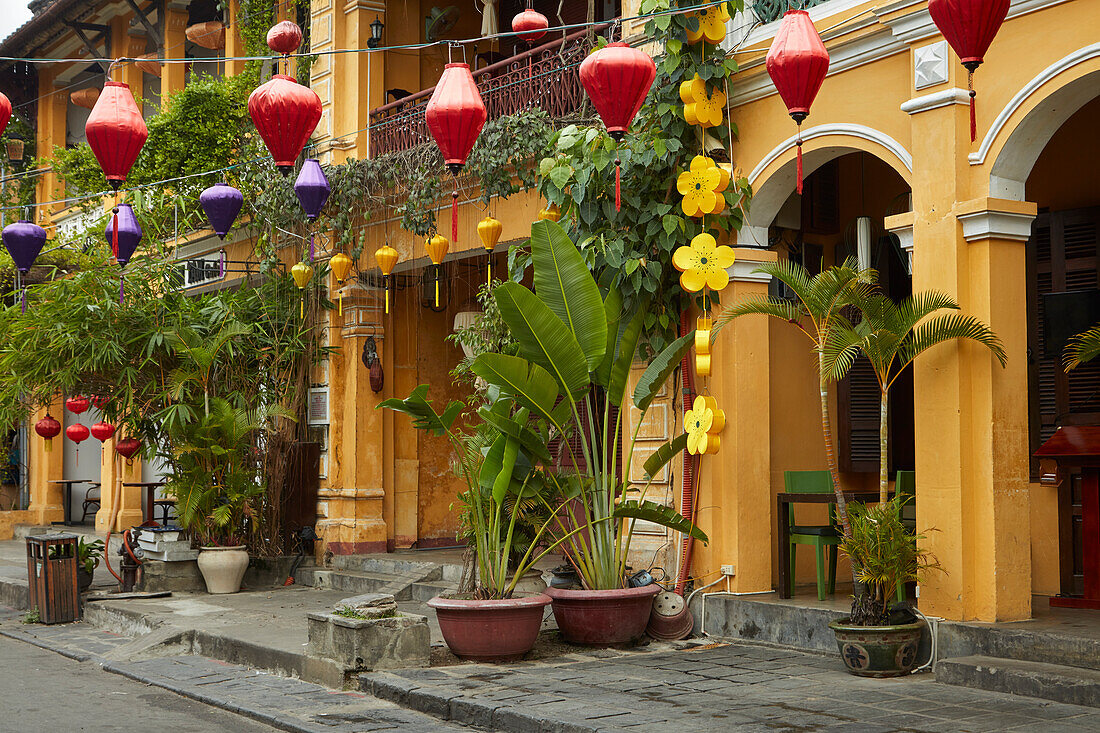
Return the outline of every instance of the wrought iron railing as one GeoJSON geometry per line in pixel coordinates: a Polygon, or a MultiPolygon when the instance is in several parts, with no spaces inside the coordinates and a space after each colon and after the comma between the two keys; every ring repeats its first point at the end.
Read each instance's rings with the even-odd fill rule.
{"type": "Polygon", "coordinates": [[[829,0],[756,0],[751,5],[752,10],[761,23],[769,23],[779,19],[789,9],[799,9],[808,10],[829,0]]]}
{"type": "MultiPolygon", "coordinates": [[[[514,114],[527,109],[541,109],[554,119],[565,118],[578,112],[583,104],[585,95],[579,79],[577,68],[593,47],[594,39],[587,31],[578,31],[473,72],[490,120],[514,114]]],[[[372,110],[370,114],[370,149],[372,157],[408,149],[430,140],[424,116],[425,107],[433,92],[433,87],[372,110]]],[[[594,28],[597,33],[604,33],[610,24],[594,28]]]]}

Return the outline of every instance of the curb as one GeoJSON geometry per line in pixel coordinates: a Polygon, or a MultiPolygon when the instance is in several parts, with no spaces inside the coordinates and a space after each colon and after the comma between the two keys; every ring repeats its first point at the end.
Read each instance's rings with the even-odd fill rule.
{"type": "Polygon", "coordinates": [[[203,704],[243,716],[291,733],[317,733],[318,727],[306,727],[300,723],[250,707],[236,705],[227,700],[206,695],[163,680],[144,675],[127,668],[125,663],[113,662],[106,662],[101,665],[103,670],[152,686],[157,687],[203,704]]]}
{"type": "Polygon", "coordinates": [[[29,610],[30,602],[29,585],[26,580],[4,577],[0,577],[0,606],[8,606],[17,610],[29,610]]]}
{"type": "Polygon", "coordinates": [[[74,651],[65,647],[45,641],[32,635],[10,629],[0,628],[0,635],[18,641],[29,644],[74,660],[78,662],[84,662],[98,658],[86,653],[74,651]]]}

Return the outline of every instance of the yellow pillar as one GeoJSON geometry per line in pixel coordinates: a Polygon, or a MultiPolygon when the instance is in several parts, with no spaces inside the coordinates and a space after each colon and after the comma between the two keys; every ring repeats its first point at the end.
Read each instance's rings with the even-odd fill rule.
{"type": "MultiPolygon", "coordinates": [[[[235,20],[240,13],[240,0],[229,0],[227,12],[227,16],[230,20],[226,33],[226,46],[224,50],[225,59],[246,56],[246,50],[239,31],[241,26],[235,20]]],[[[225,75],[230,76],[240,74],[244,69],[246,62],[242,61],[225,60],[225,75]]]]}
{"type": "MultiPolygon", "coordinates": [[[[181,7],[176,3],[169,2],[165,7],[165,21],[163,26],[165,58],[182,58],[184,54],[186,39],[185,33],[188,17],[186,6],[181,7]]],[[[162,70],[160,100],[162,109],[166,108],[168,100],[172,94],[184,88],[185,84],[185,63],[170,63],[164,65],[162,70]]]]}
{"type": "MultiPolygon", "coordinates": [[[[65,148],[67,106],[69,97],[67,92],[58,92],[53,84],[57,73],[43,68],[40,72],[39,94],[47,95],[41,99],[38,106],[38,132],[37,149],[40,156],[49,156],[55,147],[65,148]]],[[[51,169],[47,171],[40,177],[36,197],[37,201],[51,201],[64,197],[64,189],[56,172],[51,169]]],[[[41,217],[62,209],[60,204],[52,207],[43,207],[36,213],[41,217]]]]}
{"type": "MultiPolygon", "coordinates": [[[[365,90],[365,94],[356,96],[351,104],[339,105],[335,111],[334,134],[339,139],[334,146],[359,159],[369,158],[369,141],[367,131],[370,110],[385,104],[384,95],[385,53],[343,54],[337,57],[339,88],[365,90]]],[[[346,0],[344,10],[345,24],[344,43],[347,48],[367,48],[371,35],[370,25],[376,18],[383,23],[387,22],[384,3],[373,0],[346,0]]]]}
{"type": "MultiPolygon", "coordinates": [[[[720,436],[720,453],[700,458],[700,474],[697,500],[699,526],[710,536],[710,546],[697,545],[692,574],[713,580],[725,564],[734,566],[728,589],[736,593],[772,590],[773,506],[770,477],[771,449],[767,424],[770,408],[770,365],[769,318],[739,318],[722,330],[712,345],[712,377],[697,382],[696,391],[702,393],[707,385],[726,417],[726,425],[720,436]]],[[[729,304],[767,294],[770,276],[753,272],[761,262],[775,262],[775,252],[738,247],[730,284],[722,294],[722,303],[729,304]]],[[[726,586],[716,586],[715,590],[727,590],[726,586]]]]}
{"type": "Polygon", "coordinates": [[[1002,370],[986,347],[964,340],[940,345],[919,357],[914,366],[917,528],[928,535],[922,544],[936,555],[945,572],[931,574],[920,587],[920,608],[926,613],[954,620],[1003,621],[1029,618],[1031,585],[1027,491],[1028,471],[1025,276],[1023,245],[1034,209],[1016,202],[969,201],[969,126],[965,90],[950,89],[907,102],[903,108],[911,114],[913,157],[913,291],[937,289],[957,298],[964,312],[986,321],[1004,340],[1010,366],[1002,370]]]}
{"type": "Polygon", "coordinates": [[[64,517],[62,487],[49,482],[63,480],[64,431],[51,440],[50,451],[46,451],[46,442],[35,433],[32,426],[48,412],[64,426],[63,401],[59,398],[47,409],[41,409],[32,414],[28,420],[28,431],[30,443],[29,458],[29,484],[30,498],[28,509],[33,524],[47,525],[55,521],[63,521],[64,517]]]}

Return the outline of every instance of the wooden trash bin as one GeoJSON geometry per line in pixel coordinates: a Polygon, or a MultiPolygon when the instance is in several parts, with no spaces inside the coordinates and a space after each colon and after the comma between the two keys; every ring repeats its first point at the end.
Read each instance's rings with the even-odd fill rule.
{"type": "Polygon", "coordinates": [[[79,597],[77,581],[77,535],[69,533],[46,534],[26,538],[30,607],[38,611],[40,622],[45,624],[66,623],[79,620],[79,597]]]}

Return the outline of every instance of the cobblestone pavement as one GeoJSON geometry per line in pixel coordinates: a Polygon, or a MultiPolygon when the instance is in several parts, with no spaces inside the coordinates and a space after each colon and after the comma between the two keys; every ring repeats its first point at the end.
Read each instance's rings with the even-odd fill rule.
{"type": "Polygon", "coordinates": [[[502,666],[473,665],[361,675],[364,690],[444,719],[494,730],[528,732],[635,731],[639,733],[688,733],[692,731],[793,731],[856,731],[867,733],[898,731],[1040,731],[1044,733],[1100,731],[1100,710],[939,684],[928,673],[897,680],[858,679],[844,672],[837,658],[742,644],[668,652],[608,655],[605,659],[502,666]]]}

